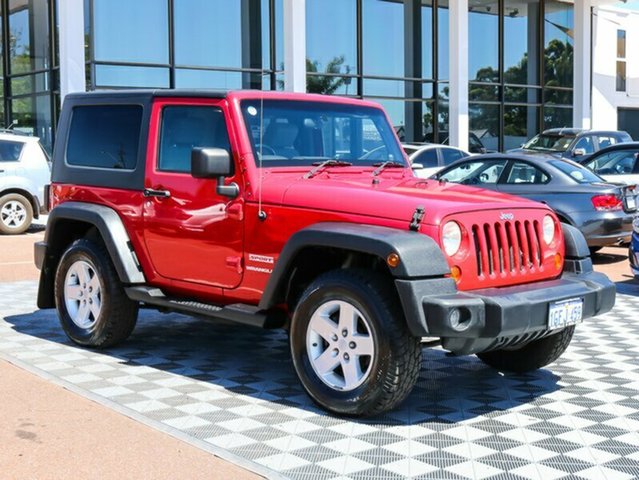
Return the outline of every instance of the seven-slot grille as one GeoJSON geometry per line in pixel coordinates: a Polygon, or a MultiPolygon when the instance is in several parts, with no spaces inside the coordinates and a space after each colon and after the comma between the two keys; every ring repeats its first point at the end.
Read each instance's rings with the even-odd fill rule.
{"type": "Polygon", "coordinates": [[[540,268],[543,261],[540,223],[536,220],[525,220],[523,221],[509,221],[498,223],[481,223],[472,225],[471,234],[475,247],[477,268],[477,273],[480,279],[505,273],[513,275],[526,274],[540,268]]]}

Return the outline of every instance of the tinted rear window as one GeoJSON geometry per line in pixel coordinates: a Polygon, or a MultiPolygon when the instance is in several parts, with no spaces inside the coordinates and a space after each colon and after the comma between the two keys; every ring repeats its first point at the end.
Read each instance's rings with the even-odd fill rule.
{"type": "Polygon", "coordinates": [[[13,161],[18,161],[20,157],[24,144],[20,142],[6,141],[2,140],[0,143],[0,162],[13,161]]]}
{"type": "Polygon", "coordinates": [[[79,106],[74,108],[72,116],[66,155],[67,164],[97,168],[134,170],[136,166],[143,108],[138,105],[102,105],[98,106],[79,106]]]}

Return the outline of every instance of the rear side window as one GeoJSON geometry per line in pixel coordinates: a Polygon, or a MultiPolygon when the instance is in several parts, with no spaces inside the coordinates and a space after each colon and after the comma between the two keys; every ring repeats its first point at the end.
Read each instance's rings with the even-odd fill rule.
{"type": "Polygon", "coordinates": [[[466,155],[461,151],[449,148],[444,149],[440,149],[443,157],[443,162],[444,166],[450,165],[452,163],[458,160],[466,157],[466,155]]]}
{"type": "Polygon", "coordinates": [[[20,157],[24,144],[20,142],[6,141],[2,140],[0,143],[0,162],[18,161],[20,157]]]}
{"type": "Polygon", "coordinates": [[[96,168],[134,170],[136,166],[138,155],[139,141],[143,108],[138,105],[101,105],[97,106],[78,106],[73,109],[66,155],[67,164],[96,168]]]}
{"type": "Polygon", "coordinates": [[[425,168],[432,168],[438,166],[438,160],[437,151],[434,147],[430,149],[423,150],[417,154],[413,160],[414,163],[421,164],[425,168]]]}

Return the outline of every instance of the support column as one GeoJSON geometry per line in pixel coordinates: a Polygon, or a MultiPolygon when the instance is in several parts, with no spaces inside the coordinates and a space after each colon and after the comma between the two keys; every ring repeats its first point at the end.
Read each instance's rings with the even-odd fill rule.
{"type": "MultiPolygon", "coordinates": [[[[241,7],[242,64],[243,68],[258,69],[262,69],[262,55],[261,4],[260,0],[242,0],[241,7]]],[[[252,72],[244,72],[242,75],[242,89],[262,89],[262,83],[263,79],[260,74],[252,72]]]]}
{"type": "Polygon", "coordinates": [[[449,92],[449,144],[468,151],[469,123],[468,85],[469,80],[468,75],[468,0],[449,1],[449,43],[450,47],[449,64],[450,79],[449,92]]]}
{"type": "MultiPolygon", "coordinates": [[[[406,0],[404,6],[404,54],[405,76],[409,78],[422,78],[422,29],[421,0],[406,0]]],[[[406,102],[405,113],[405,142],[421,142],[424,136],[422,115],[423,109],[423,101],[406,102]]],[[[406,81],[405,94],[407,98],[422,99],[422,83],[413,81],[406,81]]]]}
{"type": "Polygon", "coordinates": [[[591,0],[575,1],[574,8],[574,67],[573,79],[574,89],[573,126],[580,128],[591,128],[591,5],[591,0]]]}
{"type": "Polygon", "coordinates": [[[305,0],[284,0],[283,25],[284,57],[284,89],[287,91],[298,92],[306,92],[306,31],[305,0]]]}
{"type": "Polygon", "coordinates": [[[61,101],[69,93],[86,91],[84,39],[84,0],[60,0],[58,8],[59,22],[60,76],[60,89],[61,101]]]}

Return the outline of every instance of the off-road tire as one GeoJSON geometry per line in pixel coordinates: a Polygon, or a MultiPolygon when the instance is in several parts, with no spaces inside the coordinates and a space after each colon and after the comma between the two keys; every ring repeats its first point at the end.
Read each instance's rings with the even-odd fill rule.
{"type": "Polygon", "coordinates": [[[79,345],[96,348],[105,348],[113,346],[127,339],[135,327],[137,319],[139,304],[129,299],[125,292],[106,248],[100,241],[94,241],[86,239],[78,239],[69,246],[62,256],[57,268],[55,280],[55,300],[59,318],[64,331],[71,340],[79,345]],[[88,265],[98,279],[100,288],[100,306],[99,313],[90,326],[84,327],[76,323],[71,317],[65,301],[65,283],[70,269],[77,268],[77,265],[88,265]]]}
{"type": "Polygon", "coordinates": [[[306,288],[294,310],[290,332],[290,345],[294,366],[302,385],[313,401],[325,409],[338,415],[353,416],[373,416],[392,409],[402,402],[412,390],[420,373],[422,354],[419,338],[412,336],[408,329],[397,295],[390,280],[382,275],[364,270],[334,270],[321,275],[306,288]],[[345,391],[333,388],[325,383],[313,369],[307,346],[307,334],[313,313],[319,310],[322,306],[336,301],[347,302],[361,312],[370,327],[374,353],[368,362],[370,370],[363,383],[351,390],[345,391]]]}
{"type": "Polygon", "coordinates": [[[33,208],[29,200],[22,195],[15,193],[10,193],[0,197],[0,213],[1,215],[5,206],[11,202],[17,203],[24,212],[26,216],[21,224],[15,227],[5,224],[5,222],[0,219],[0,233],[12,235],[17,235],[25,232],[31,225],[33,218],[33,208]]]}
{"type": "Polygon", "coordinates": [[[529,343],[520,348],[512,350],[497,350],[476,354],[485,363],[498,370],[522,373],[539,369],[557,360],[565,351],[568,347],[573,336],[575,328],[574,326],[570,326],[556,333],[529,343]]]}

